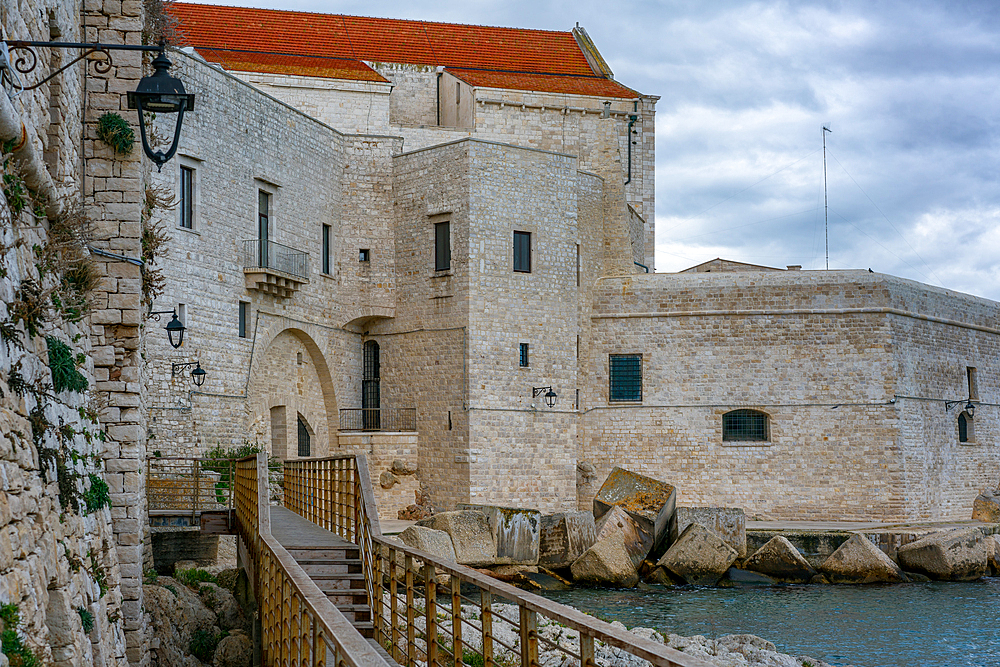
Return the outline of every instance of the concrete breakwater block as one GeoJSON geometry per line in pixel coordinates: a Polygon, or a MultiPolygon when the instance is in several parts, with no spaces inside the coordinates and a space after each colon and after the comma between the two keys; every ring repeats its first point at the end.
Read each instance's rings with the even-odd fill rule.
{"type": "Polygon", "coordinates": [[[488,566],[496,563],[496,546],[493,540],[486,514],[478,511],[462,510],[441,513],[420,521],[416,525],[446,532],[451,538],[457,563],[473,566],[488,566]]]}
{"type": "Polygon", "coordinates": [[[692,523],[697,523],[711,530],[737,551],[739,558],[747,558],[746,516],[743,508],[691,507],[677,506],[676,511],[676,521],[673,527],[670,542],[674,542],[680,534],[692,523]]]}
{"type": "Polygon", "coordinates": [[[620,507],[615,506],[596,521],[596,527],[595,544],[612,538],[620,536],[632,563],[635,568],[649,555],[653,545],[653,536],[642,527],[630,514],[620,507]]]}
{"type": "Polygon", "coordinates": [[[676,489],[672,485],[616,466],[607,477],[594,500],[594,519],[599,519],[616,505],[627,512],[652,539],[652,553],[657,557],[667,548],[675,519],[676,501],[676,489]]]}
{"type": "Polygon", "coordinates": [[[693,585],[714,585],[720,580],[737,558],[737,552],[712,531],[696,523],[691,523],[681,534],[657,563],[657,568],[664,568],[693,585]]]}
{"type": "Polygon", "coordinates": [[[568,567],[596,542],[596,528],[593,513],[586,511],[556,513],[552,515],[543,515],[541,521],[538,564],[552,568],[561,568],[568,567]]]}
{"type": "Polygon", "coordinates": [[[398,540],[407,546],[452,562],[456,562],[456,555],[451,536],[446,532],[429,528],[425,526],[415,525],[407,528],[398,536],[398,540]]]}
{"type": "Polygon", "coordinates": [[[782,536],[776,536],[753,554],[744,564],[745,569],[766,575],[771,578],[786,583],[809,583],[816,574],[815,570],[789,541],[782,536]]]}
{"type": "Polygon", "coordinates": [[[863,535],[854,534],[833,553],[819,569],[831,583],[865,584],[878,583],[893,583],[908,582],[907,578],[899,566],[863,535]]]}
{"type": "Polygon", "coordinates": [[[539,561],[540,536],[542,516],[538,510],[462,503],[457,506],[459,510],[478,511],[487,517],[491,535],[496,547],[496,564],[523,565],[536,565],[539,561]]]}
{"type": "Polygon", "coordinates": [[[623,533],[613,533],[606,539],[598,541],[571,565],[571,571],[574,581],[582,584],[631,588],[637,584],[639,579],[635,564],[625,544],[623,533]]]}
{"type": "Polygon", "coordinates": [[[956,581],[970,581],[978,579],[986,574],[988,559],[986,538],[978,528],[965,528],[934,533],[923,538],[900,547],[897,552],[897,557],[901,566],[906,570],[924,574],[932,579],[956,581]]]}

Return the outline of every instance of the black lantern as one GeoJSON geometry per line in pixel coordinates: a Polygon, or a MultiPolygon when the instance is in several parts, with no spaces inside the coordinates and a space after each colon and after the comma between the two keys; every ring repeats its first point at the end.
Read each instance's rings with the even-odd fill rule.
{"type": "Polygon", "coordinates": [[[193,383],[199,387],[203,386],[207,378],[207,371],[206,371],[200,367],[200,362],[188,362],[184,363],[172,363],[172,377],[179,375],[183,370],[194,365],[195,367],[190,373],[193,383]]]}
{"type": "Polygon", "coordinates": [[[127,92],[128,108],[138,110],[141,140],[145,154],[156,164],[159,171],[164,163],[171,159],[176,151],[185,111],[191,111],[194,107],[194,95],[186,93],[183,84],[179,79],[170,76],[167,71],[171,65],[162,48],[152,63],[154,74],[141,79],[135,91],[127,92]],[[170,147],[166,153],[160,151],[152,152],[147,139],[145,112],[157,113],[178,114],[173,139],[170,147]]]}
{"type": "Polygon", "coordinates": [[[185,327],[178,317],[175,309],[170,311],[153,311],[148,314],[155,320],[160,321],[160,315],[167,314],[172,314],[172,318],[165,328],[167,332],[169,341],[173,348],[177,349],[183,344],[185,327]]]}
{"type": "Polygon", "coordinates": [[[975,406],[970,399],[965,407],[965,411],[971,419],[974,417],[975,410],[975,406]]]}
{"type": "Polygon", "coordinates": [[[557,399],[557,395],[550,386],[533,388],[533,398],[542,395],[547,407],[553,408],[557,399]]]}

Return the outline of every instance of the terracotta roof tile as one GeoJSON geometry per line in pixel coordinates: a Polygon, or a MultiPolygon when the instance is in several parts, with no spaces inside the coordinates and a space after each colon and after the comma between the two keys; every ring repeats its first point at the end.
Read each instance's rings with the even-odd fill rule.
{"type": "Polygon", "coordinates": [[[358,62],[356,66],[324,65],[320,60],[345,60],[410,64],[486,71],[477,80],[495,82],[474,84],[526,90],[633,97],[635,92],[594,73],[571,32],[548,31],[376,18],[171,2],[167,10],[177,19],[183,45],[195,47],[203,56],[230,69],[253,66],[258,71],[374,81],[372,69],[358,62]]]}
{"type": "Polygon", "coordinates": [[[446,71],[472,86],[479,87],[584,95],[632,99],[638,96],[637,92],[622,85],[613,80],[596,77],[580,77],[531,73],[501,72],[448,68],[446,71]]]}

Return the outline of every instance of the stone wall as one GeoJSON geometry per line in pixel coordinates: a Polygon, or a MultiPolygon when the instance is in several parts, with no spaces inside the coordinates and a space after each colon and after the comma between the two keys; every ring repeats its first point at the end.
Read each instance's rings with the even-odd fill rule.
{"type": "MultiPolygon", "coordinates": [[[[600,479],[617,463],[678,486],[678,504],[737,506],[787,519],[823,518],[896,520],[911,517],[954,520],[967,518],[975,495],[1000,473],[1000,457],[991,446],[957,444],[956,412],[946,414],[943,400],[964,398],[965,366],[976,366],[984,379],[994,375],[996,333],[986,325],[996,314],[997,304],[881,275],[858,271],[723,274],[708,273],[649,276],[602,281],[595,294],[594,341],[588,355],[593,381],[589,383],[581,458],[595,463],[600,479]],[[608,354],[642,353],[642,402],[617,405],[608,401],[608,354]],[[725,442],[722,436],[722,414],[740,408],[759,410],[769,415],[770,437],[764,442],[725,442]]],[[[976,413],[977,433],[995,430],[996,415],[988,407],[976,413]]]]}

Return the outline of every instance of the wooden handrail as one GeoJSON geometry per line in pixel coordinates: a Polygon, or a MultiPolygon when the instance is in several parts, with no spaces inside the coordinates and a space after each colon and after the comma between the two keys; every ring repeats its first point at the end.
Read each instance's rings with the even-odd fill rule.
{"type": "Polygon", "coordinates": [[[494,615],[491,605],[506,600],[520,609],[518,619],[499,619],[519,630],[521,667],[537,667],[539,643],[536,621],[537,613],[580,633],[578,654],[559,647],[565,653],[578,659],[583,667],[594,667],[594,641],[598,640],[632,654],[658,667],[712,667],[712,663],[633,634],[571,608],[514,587],[470,568],[384,538],[381,534],[365,456],[357,455],[286,461],[286,470],[292,470],[285,483],[286,500],[292,495],[292,503],[285,505],[305,518],[322,516],[327,524],[337,526],[341,534],[359,545],[377,639],[402,664],[414,665],[418,661],[433,665],[441,652],[449,652],[456,666],[464,662],[463,623],[482,632],[481,653],[486,667],[494,666],[494,643],[500,644],[491,631],[494,615]],[[327,462],[339,461],[337,471],[354,471],[352,503],[345,503],[323,492],[323,483],[330,483],[329,479],[309,479],[310,475],[322,477],[327,462]],[[480,590],[480,628],[473,625],[461,615],[461,583],[472,584],[480,590]],[[451,576],[451,629],[439,622],[435,572],[451,576]],[[418,638],[415,632],[415,593],[418,581],[415,560],[423,563],[422,580],[426,635],[418,638]],[[309,507],[307,501],[324,501],[331,503],[324,508],[309,507]],[[401,605],[405,614],[406,637],[400,631],[401,605]],[[417,639],[426,639],[423,650],[417,647],[417,639]],[[402,582],[405,599],[398,592],[402,582]]]}

